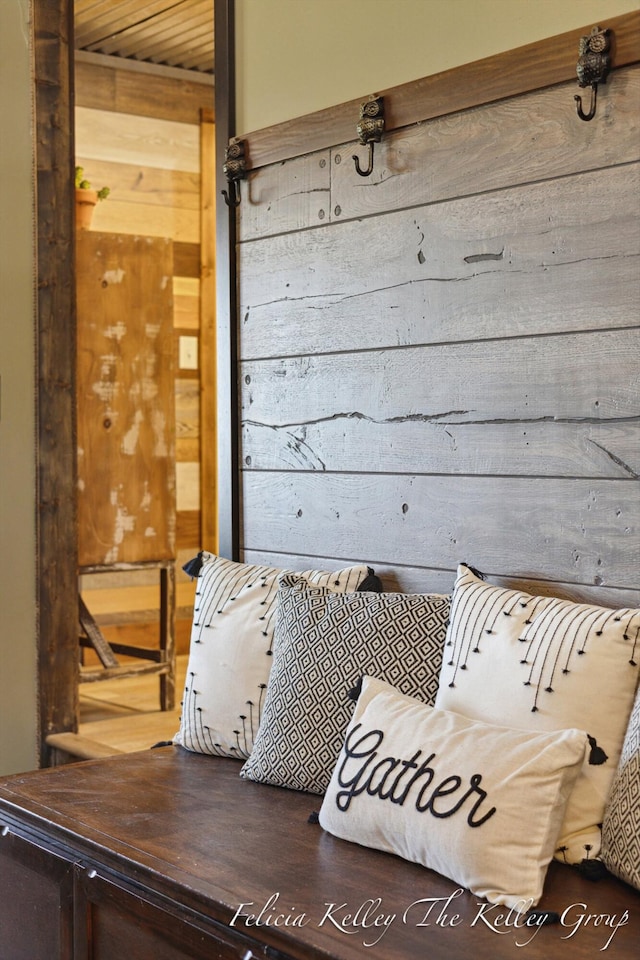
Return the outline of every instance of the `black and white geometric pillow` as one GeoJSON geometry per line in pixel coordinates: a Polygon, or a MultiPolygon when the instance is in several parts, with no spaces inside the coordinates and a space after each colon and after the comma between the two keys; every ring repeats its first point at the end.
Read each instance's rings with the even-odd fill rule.
{"type": "Polygon", "coordinates": [[[640,890],[640,693],[639,689],[626,733],[619,764],[608,800],[602,827],[602,842],[601,857],[606,867],[616,876],[640,890]]]}
{"type": "Polygon", "coordinates": [[[251,756],[240,772],[245,779],[321,794],[327,789],[354,706],[347,696],[365,674],[387,681],[408,695],[432,705],[435,696],[449,611],[448,596],[389,593],[355,593],[339,595],[311,587],[294,576],[281,579],[279,606],[274,639],[274,660],[261,723],[251,756]]]}
{"type": "MultiPolygon", "coordinates": [[[[173,741],[189,750],[214,756],[226,756],[244,760],[249,756],[260,722],[272,661],[272,643],[280,576],[287,571],[272,567],[239,563],[204,552],[201,556],[195,600],[189,657],[179,731],[173,741]]],[[[380,583],[367,565],[357,565],[333,572],[310,570],[299,575],[307,582],[321,584],[331,591],[351,591],[359,588],[380,589],[380,583]]]]}
{"type": "Polygon", "coordinates": [[[598,855],[601,843],[601,828],[606,802],[617,765],[638,682],[640,654],[640,609],[611,609],[501,588],[489,583],[466,565],[460,565],[452,596],[451,611],[436,706],[481,721],[534,731],[550,731],[570,728],[583,729],[591,736],[592,748],[567,804],[555,858],[573,864],[598,855]]]}

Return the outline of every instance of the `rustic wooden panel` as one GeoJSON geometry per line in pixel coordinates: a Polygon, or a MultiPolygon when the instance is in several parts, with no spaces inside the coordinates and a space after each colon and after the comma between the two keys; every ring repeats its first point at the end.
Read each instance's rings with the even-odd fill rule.
{"type": "Polygon", "coordinates": [[[351,418],[346,414],[314,423],[276,427],[257,423],[250,418],[243,423],[242,444],[242,462],[245,467],[261,470],[282,469],[367,472],[373,469],[398,473],[435,473],[439,472],[520,475],[601,477],[637,479],[640,475],[639,418],[635,417],[624,421],[602,421],[578,420],[570,424],[550,417],[540,422],[527,420],[468,424],[434,419],[430,422],[419,415],[380,421],[360,415],[351,418]]]}
{"type": "Polygon", "coordinates": [[[119,69],[88,62],[79,58],[76,52],[75,75],[76,104],[80,106],[146,116],[166,120],[197,124],[200,110],[206,106],[213,108],[213,84],[209,86],[199,82],[153,74],[150,69],[143,73],[127,69],[119,69]]]}
{"type": "Polygon", "coordinates": [[[53,732],[77,729],[78,677],[77,642],[77,533],[74,400],[75,382],[75,298],[72,267],[74,244],[72,183],[68,173],[73,164],[71,64],[72,52],[72,5],[70,0],[32,5],[35,94],[35,163],[37,171],[36,209],[37,275],[37,440],[34,463],[37,474],[37,572],[34,594],[38,607],[38,644],[37,681],[39,713],[38,749],[42,766],[51,763],[53,755],[45,740],[53,732]]]}
{"type": "Polygon", "coordinates": [[[75,114],[76,152],[78,156],[115,162],[185,171],[193,173],[199,173],[199,128],[193,124],[159,120],[147,117],[81,107],[76,107],[75,114]]]}
{"type": "Polygon", "coordinates": [[[454,569],[461,560],[499,576],[521,579],[545,579],[577,584],[625,587],[637,590],[638,546],[640,531],[640,501],[635,483],[602,480],[487,477],[301,474],[276,472],[244,472],[243,485],[244,551],[268,550],[299,555],[341,558],[359,556],[376,567],[389,564],[454,569]]]}
{"type": "MultiPolygon", "coordinates": [[[[385,97],[385,122],[387,130],[394,130],[436,117],[448,115],[477,106],[575,79],[575,67],[579,39],[591,31],[593,23],[580,28],[471,63],[377,92],[385,97]]],[[[350,141],[358,115],[360,103],[371,95],[371,91],[363,90],[359,98],[250,133],[249,167],[256,168],[350,141]]],[[[640,60],[640,13],[633,11],[607,20],[607,26],[615,32],[615,66],[619,68],[640,60]]]]}
{"type": "Polygon", "coordinates": [[[252,468],[317,470],[517,474],[559,476],[606,476],[627,479],[640,477],[640,363],[619,377],[629,357],[640,357],[640,330],[633,329],[571,335],[451,344],[272,361],[245,362],[242,367],[243,464],[252,468]]]}
{"type": "Polygon", "coordinates": [[[78,155],[77,163],[85,167],[85,174],[94,186],[99,188],[107,184],[111,191],[109,199],[129,204],[134,203],[176,208],[198,211],[200,203],[200,177],[198,172],[170,169],[170,159],[167,160],[167,168],[115,162],[78,155]]]}
{"type": "Polygon", "coordinates": [[[176,541],[178,549],[191,549],[195,555],[201,548],[201,512],[198,510],[181,510],[177,512],[176,541]]]}
{"type": "Polygon", "coordinates": [[[174,277],[173,282],[174,327],[195,331],[199,330],[200,323],[199,314],[199,299],[200,281],[194,278],[174,277]]]}
{"type": "Polygon", "coordinates": [[[178,242],[174,241],[174,276],[178,277],[187,278],[199,279],[200,273],[200,256],[199,243],[178,242]]]}
{"type": "Polygon", "coordinates": [[[580,122],[573,108],[574,84],[566,84],[389,132],[375,150],[374,173],[364,179],[357,175],[351,156],[362,151],[356,140],[337,147],[261,168],[249,174],[248,203],[240,206],[242,240],[318,224],[320,220],[339,220],[472,194],[501,187],[587,171],[591,169],[637,160],[640,154],[640,66],[617,71],[612,81],[600,91],[598,124],[580,122]],[[324,162],[331,177],[331,198],[324,196],[319,164],[324,162]]]}
{"type": "Polygon", "coordinates": [[[277,233],[283,230],[299,229],[331,219],[331,156],[328,150],[302,157],[249,174],[246,185],[242,186],[243,200],[239,209],[242,241],[264,235],[277,233]]]}
{"type": "Polygon", "coordinates": [[[640,65],[618,71],[598,93],[598,123],[582,123],[574,111],[575,84],[565,84],[396,131],[385,138],[376,150],[373,174],[364,180],[357,175],[351,157],[358,143],[337,147],[332,153],[332,183],[331,208],[333,216],[343,219],[497,189],[507,186],[548,179],[638,160],[640,156],[640,65]]]}
{"type": "Polygon", "coordinates": [[[175,379],[175,417],[176,439],[181,440],[198,440],[200,433],[199,417],[200,413],[200,393],[199,380],[180,376],[175,379]]]}
{"type": "Polygon", "coordinates": [[[200,446],[200,442],[199,438],[191,438],[183,439],[179,437],[176,440],[176,462],[182,462],[197,461],[199,458],[200,446]]]}
{"type": "Polygon", "coordinates": [[[181,461],[176,463],[176,484],[177,508],[180,512],[187,511],[194,511],[200,509],[200,466],[197,461],[191,462],[187,462],[181,461]]]}
{"type": "Polygon", "coordinates": [[[636,321],[640,308],[640,289],[637,282],[640,247],[638,184],[640,165],[636,164],[462,199],[242,244],[239,253],[241,348],[243,358],[338,351],[416,343],[441,342],[627,325],[636,321]]]}
{"type": "MultiPolygon", "coordinates": [[[[497,575],[485,569],[484,574],[491,583],[511,589],[521,589],[536,595],[555,596],[583,603],[594,603],[616,608],[633,607],[640,605],[640,590],[571,584],[562,582],[527,578],[521,579],[497,575]]],[[[455,580],[455,570],[429,568],[424,566],[391,565],[384,563],[375,565],[374,570],[381,580],[385,591],[411,593],[433,593],[450,594],[455,580]]],[[[242,561],[252,564],[265,564],[282,569],[301,570],[313,568],[332,570],[344,565],[368,562],[367,557],[330,558],[246,550],[242,554],[242,561]]]]}
{"type": "Polygon", "coordinates": [[[175,556],[174,374],[171,293],[172,255],[170,242],[86,232],[78,236],[77,259],[78,337],[79,562],[81,566],[170,559],[175,556]]]}
{"type": "Polygon", "coordinates": [[[215,149],[216,131],[210,112],[203,112],[200,129],[201,167],[201,236],[200,259],[201,276],[200,289],[200,360],[199,364],[200,382],[200,474],[201,547],[212,552],[218,552],[218,494],[217,471],[218,439],[218,415],[216,369],[217,337],[216,292],[216,157],[215,149]]]}
{"type": "Polygon", "coordinates": [[[132,202],[121,201],[116,193],[96,206],[93,219],[92,229],[102,232],[107,232],[163,238],[167,237],[177,241],[198,244],[200,236],[200,224],[198,211],[186,209],[178,206],[163,206],[132,201],[132,202]]]}

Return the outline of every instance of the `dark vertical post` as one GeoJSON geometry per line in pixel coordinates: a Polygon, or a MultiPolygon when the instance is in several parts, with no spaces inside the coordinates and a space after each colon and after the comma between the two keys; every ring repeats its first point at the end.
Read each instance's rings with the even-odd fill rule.
{"type": "Polygon", "coordinates": [[[33,3],[35,81],[37,197],[37,438],[36,463],[38,650],[40,761],[43,766],[52,763],[55,755],[46,745],[47,734],[77,730],[78,666],[78,618],[75,389],[76,351],[74,236],[73,0],[33,3]]]}
{"type": "Polygon", "coordinates": [[[216,191],[216,311],[217,357],[218,472],[218,488],[217,493],[219,545],[219,554],[237,560],[239,549],[239,523],[238,402],[236,266],[236,210],[227,206],[220,192],[224,156],[228,140],[235,135],[235,59],[234,0],[214,0],[216,169],[218,187],[216,191]]]}

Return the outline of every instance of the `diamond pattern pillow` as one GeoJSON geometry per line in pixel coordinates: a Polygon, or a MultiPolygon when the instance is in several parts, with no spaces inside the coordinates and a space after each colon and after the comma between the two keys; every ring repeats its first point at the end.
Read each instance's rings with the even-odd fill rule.
{"type": "Polygon", "coordinates": [[[602,828],[602,843],[601,858],[610,872],[640,890],[640,692],[639,688],[624,742],[618,767],[607,803],[602,828]]]}
{"type": "Polygon", "coordinates": [[[388,681],[403,691],[429,703],[435,698],[449,608],[448,596],[358,593],[335,595],[325,589],[312,588],[296,577],[286,576],[281,579],[280,602],[274,640],[274,660],[261,723],[251,756],[242,769],[241,776],[261,782],[322,794],[327,788],[353,708],[348,695],[366,673],[388,681]]]}
{"type": "MultiPolygon", "coordinates": [[[[285,572],[276,568],[238,563],[205,552],[201,556],[202,564],[199,570],[180,728],[174,741],[192,752],[246,759],[251,751],[260,720],[272,661],[272,645],[279,577],[285,572]]],[[[305,583],[323,584],[329,593],[355,590],[361,587],[380,590],[380,582],[366,565],[356,565],[332,572],[310,570],[300,574],[305,583]]]]}
{"type": "Polygon", "coordinates": [[[471,718],[534,731],[550,731],[572,728],[587,730],[593,747],[569,799],[555,857],[572,864],[598,855],[601,841],[601,825],[609,789],[617,766],[638,679],[640,609],[616,610],[499,588],[484,581],[468,567],[461,564],[455,584],[449,626],[436,706],[471,718]]]}
{"type": "Polygon", "coordinates": [[[447,711],[441,711],[398,693],[391,685],[367,677],[320,812],[320,825],[338,837],[389,852],[429,867],[491,901],[523,912],[538,902],[559,829],[566,800],[583,760],[588,740],[583,731],[565,730],[554,733],[532,733],[475,721],[447,711]]]}

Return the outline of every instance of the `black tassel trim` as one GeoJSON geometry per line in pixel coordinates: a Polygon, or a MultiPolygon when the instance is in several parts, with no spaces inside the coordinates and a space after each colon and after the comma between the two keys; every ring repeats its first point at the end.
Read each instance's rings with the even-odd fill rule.
{"type": "Polygon", "coordinates": [[[310,824],[318,824],[319,822],[319,812],[317,811],[312,811],[308,818],[307,822],[310,824]]]}
{"type": "Polygon", "coordinates": [[[595,882],[602,880],[609,874],[602,861],[595,859],[584,859],[577,865],[577,869],[581,876],[590,881],[595,882]]]}
{"type": "Polygon", "coordinates": [[[466,566],[475,576],[484,581],[486,576],[476,568],[467,563],[462,560],[461,565],[466,566]]]}
{"type": "Polygon", "coordinates": [[[355,702],[358,700],[362,691],[363,680],[362,676],[358,681],[356,685],[348,691],[347,695],[349,699],[355,702]]]}
{"type": "Polygon", "coordinates": [[[185,564],[184,564],[182,568],[185,573],[193,579],[198,577],[203,564],[203,551],[200,551],[197,556],[193,558],[185,564]]]}
{"type": "Polygon", "coordinates": [[[368,575],[360,584],[357,588],[357,592],[368,592],[383,593],[383,587],[382,582],[371,567],[368,567],[368,575]]]}
{"type": "Polygon", "coordinates": [[[589,765],[602,765],[608,760],[608,756],[603,749],[599,747],[594,737],[591,736],[587,733],[589,744],[590,746],[589,765]]]}
{"type": "Polygon", "coordinates": [[[172,740],[167,740],[169,741],[161,741],[154,744],[150,747],[150,749],[154,749],[167,746],[173,746],[174,744],[172,740]]]}

